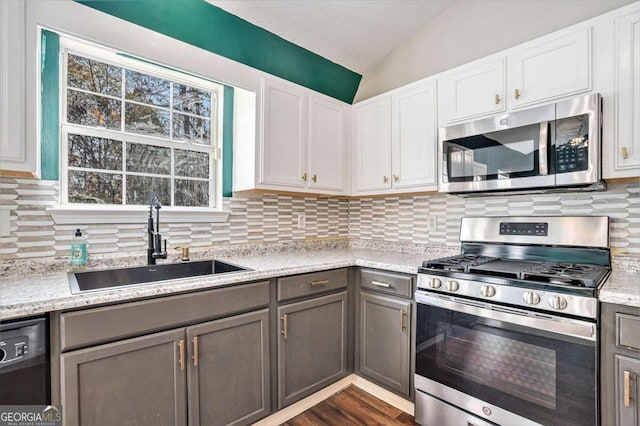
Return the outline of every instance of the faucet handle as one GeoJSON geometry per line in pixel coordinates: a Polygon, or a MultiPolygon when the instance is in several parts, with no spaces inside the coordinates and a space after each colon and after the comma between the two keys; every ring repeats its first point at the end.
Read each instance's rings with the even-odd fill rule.
{"type": "Polygon", "coordinates": [[[181,260],[185,262],[188,261],[190,261],[189,251],[189,247],[178,247],[180,246],[174,248],[177,250],[181,250],[182,251],[182,255],[181,260]]]}

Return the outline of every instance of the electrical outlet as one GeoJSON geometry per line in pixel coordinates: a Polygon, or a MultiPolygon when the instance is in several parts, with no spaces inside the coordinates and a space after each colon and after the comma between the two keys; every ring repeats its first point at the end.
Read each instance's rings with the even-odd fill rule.
{"type": "Polygon", "coordinates": [[[304,213],[298,213],[297,216],[297,225],[298,229],[305,229],[306,227],[306,217],[304,213]]]}

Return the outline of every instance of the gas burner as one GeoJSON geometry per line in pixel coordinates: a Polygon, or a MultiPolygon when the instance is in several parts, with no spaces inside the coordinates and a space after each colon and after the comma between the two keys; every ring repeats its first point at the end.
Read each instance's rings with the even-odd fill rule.
{"type": "Polygon", "coordinates": [[[602,281],[608,272],[608,268],[602,266],[585,264],[565,263],[544,262],[527,269],[523,274],[523,279],[541,282],[547,282],[552,284],[596,288],[602,281]]]}
{"type": "Polygon", "coordinates": [[[497,260],[497,258],[472,254],[463,254],[423,262],[422,266],[426,268],[458,272],[468,272],[470,267],[479,265],[497,260]]]}

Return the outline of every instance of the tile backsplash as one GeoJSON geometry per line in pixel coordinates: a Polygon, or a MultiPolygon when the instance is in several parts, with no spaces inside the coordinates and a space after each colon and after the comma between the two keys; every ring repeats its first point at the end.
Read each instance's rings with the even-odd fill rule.
{"type": "MultiPolygon", "coordinates": [[[[224,209],[232,212],[226,223],[169,224],[161,231],[171,247],[184,244],[194,247],[223,246],[233,244],[286,242],[330,238],[338,238],[457,247],[460,218],[464,216],[502,215],[607,215],[611,217],[611,244],[614,255],[640,256],[640,183],[614,183],[606,192],[495,196],[464,198],[440,194],[378,198],[361,198],[351,199],[298,197],[281,195],[265,195],[248,198],[224,198],[224,209]],[[298,229],[297,213],[305,213],[306,225],[304,229],[298,229]]],[[[58,198],[58,182],[0,178],[0,210],[9,210],[9,236],[0,236],[0,259],[67,256],[74,231],[78,225],[56,225],[45,209],[55,204],[58,198]]],[[[130,252],[143,253],[146,247],[146,232],[144,224],[98,224],[79,226],[88,239],[90,253],[130,252]]]]}

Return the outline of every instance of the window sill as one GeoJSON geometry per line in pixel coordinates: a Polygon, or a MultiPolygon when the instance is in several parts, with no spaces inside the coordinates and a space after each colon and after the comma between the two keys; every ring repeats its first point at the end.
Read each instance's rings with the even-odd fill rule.
{"type": "MultiPolygon", "coordinates": [[[[60,205],[46,209],[56,224],[87,224],[110,223],[138,223],[143,224],[147,222],[148,212],[148,207],[142,206],[131,206],[121,207],[94,205],[84,205],[78,206],[60,205]]],[[[226,222],[230,212],[203,208],[187,208],[163,207],[160,212],[160,223],[201,223],[226,222]]]]}

